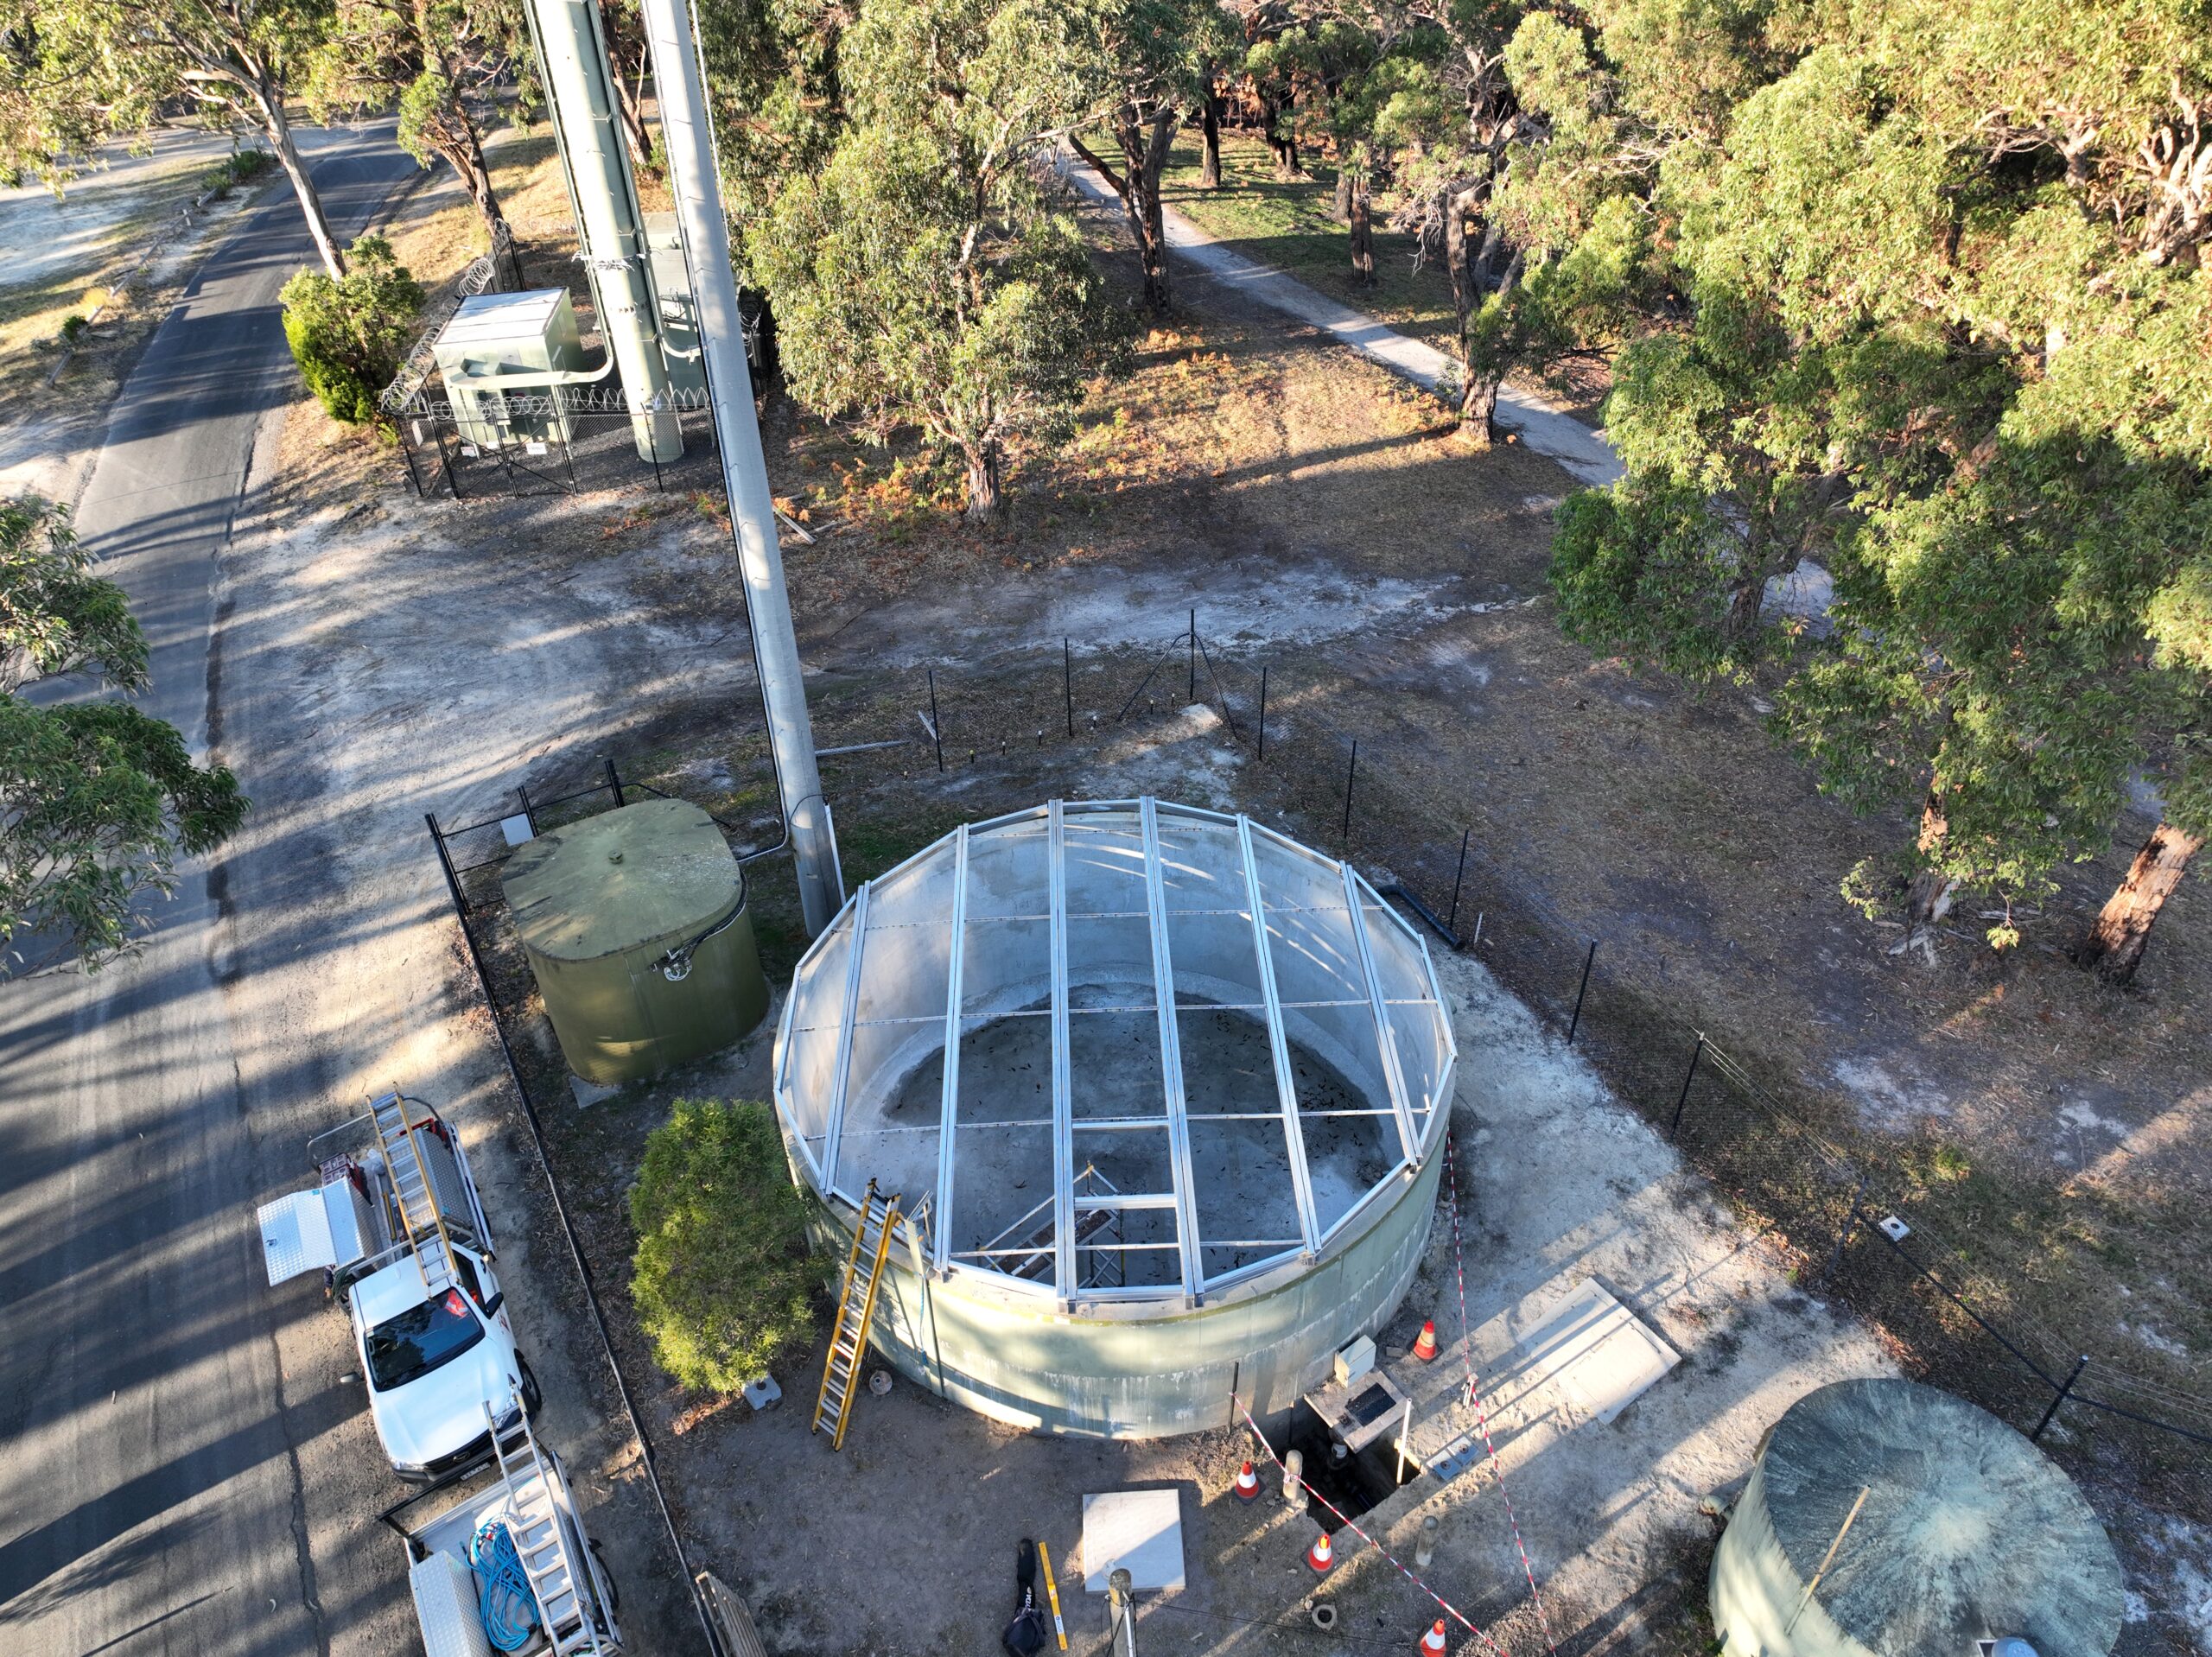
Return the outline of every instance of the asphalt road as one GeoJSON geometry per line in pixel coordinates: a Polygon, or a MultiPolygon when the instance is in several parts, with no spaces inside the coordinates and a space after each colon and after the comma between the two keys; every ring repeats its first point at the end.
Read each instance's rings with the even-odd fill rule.
{"type": "MultiPolygon", "coordinates": [[[[309,1513],[329,1481],[386,1492],[389,1473],[305,1447],[359,1408],[359,1391],[289,1397],[278,1354],[278,1299],[262,1288],[253,1204],[305,1176],[289,1106],[319,1089],[255,994],[226,894],[272,851],[249,828],[220,865],[184,874],[141,955],[91,978],[67,974],[0,986],[0,1646],[25,1653],[300,1653],[327,1649],[334,1597],[312,1561],[309,1513]]],[[[281,187],[215,251],[149,344],[118,400],[78,514],[79,530],[129,593],[153,648],[148,710],[176,724],[196,750],[220,744],[215,560],[238,515],[257,422],[292,393],[294,371],[278,324],[277,290],[313,254],[290,193],[281,187]]],[[[384,130],[302,134],[325,204],[341,238],[356,234],[390,190],[416,169],[384,130]]]]}

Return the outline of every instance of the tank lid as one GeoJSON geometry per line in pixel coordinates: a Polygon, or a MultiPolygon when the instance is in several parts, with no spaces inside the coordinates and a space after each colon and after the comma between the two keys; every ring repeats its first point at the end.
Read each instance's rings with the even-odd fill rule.
{"type": "Polygon", "coordinates": [[[1976,1406],[1936,1388],[1898,1379],[1866,1378],[1825,1386],[1798,1400],[1777,1422],[1761,1464],[1764,1499],[1777,1539],[1801,1579],[1809,1580],[1835,1549],[1816,1596],[1836,1624],[1863,1646],[1891,1657],[1960,1657],[1994,1634],[2024,1639],[2037,1650],[2095,1656],[2110,1651],[2121,1628],[2125,1587],[2113,1548],[2094,1514],[2068,1476],[2019,1432],[1976,1406]],[[1869,1494],[1840,1544],[1836,1543],[1863,1487],[1869,1494]]]}
{"type": "Polygon", "coordinates": [[[529,949],[555,960],[583,961],[619,955],[644,945],[678,942],[727,917],[742,891],[741,871],[710,816],[695,803],[652,798],[539,835],[516,850],[504,867],[501,884],[519,932],[529,949]]]}

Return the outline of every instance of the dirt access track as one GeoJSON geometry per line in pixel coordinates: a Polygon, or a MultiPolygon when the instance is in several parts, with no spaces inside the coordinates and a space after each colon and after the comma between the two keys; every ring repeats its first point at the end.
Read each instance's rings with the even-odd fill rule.
{"type": "MultiPolygon", "coordinates": [[[[1674,1373],[1611,1423],[1525,1430],[1499,1451],[1562,1650],[1701,1650],[1699,1583],[1713,1532],[1696,1506],[1743,1476],[1759,1431],[1799,1392],[1901,1355],[1789,1281],[1804,1254],[1683,1171],[1644,1122],[1508,993],[1569,1000],[1586,938],[1602,942],[1582,1038],[1605,1057],[1659,1010],[1708,1031],[1824,1122],[1917,1171],[1928,1216],[1984,1237],[2043,1319],[2186,1384],[2209,1351],[2202,1246],[2205,915],[2190,892],[2171,906],[2138,994],[2107,995],[2034,946],[2063,936],[2061,912],[2003,961],[1957,941],[1934,969],[1896,958],[1832,894],[1884,831],[1846,818],[1765,745],[1749,701],[1692,699],[1560,641],[1541,590],[1551,512],[1570,480],[1516,445],[1472,456],[1427,400],[1344,352],[1189,285],[1182,315],[1144,340],[1131,378],[1093,388],[1074,441],[1023,460],[1011,528],[973,531],[946,511],[947,479],[912,454],[866,452],[779,403],[766,434],[777,489],[817,533],[787,559],[821,743],[907,742],[824,762],[850,879],[873,874],[961,820],[1048,798],[1151,792],[1249,811],[1337,848],[1344,735],[1363,743],[1352,857],[1440,898],[1462,826],[1478,849],[1462,907],[1489,923],[1478,959],[1449,959],[1463,1052],[1458,1121],[1469,1321],[1485,1362],[1523,1303],[1594,1276],[1683,1356],[1674,1373]],[[1237,729],[1190,702],[1181,632],[1193,606],[1237,729]],[[1268,758],[1254,753],[1251,690],[1270,671],[1268,758]],[[933,669],[946,769],[920,736],[933,669]]],[[[682,1649],[688,1615],[569,1276],[451,921],[422,814],[470,822],[591,780],[598,759],[772,833],[773,807],[734,576],[708,456],[671,483],[579,496],[418,502],[391,452],[358,444],[296,408],[269,459],[269,490],[225,567],[226,753],[257,800],[251,833],[289,847],[302,868],[295,936],[345,939],[285,970],[296,1034],[335,1078],[403,1076],[459,1117],[522,1250],[553,1420],[623,1571],[627,1615],[682,1649]]],[[[1378,1559],[1352,1557],[1329,1585],[1347,1618],[1332,1641],[1307,1632],[1301,1518],[1224,1500],[1244,1444],[1229,1431],[1149,1447],[1020,1438],[901,1387],[862,1408],[842,1457],[804,1432],[817,1353],[783,1372],[787,1406],[757,1419],[663,1383],[627,1318],[625,1193],[643,1139],[677,1095],[763,1093],[765,1039],[657,1087],[576,1109],[524,982],[502,956],[501,985],[556,1164],[692,1558],[752,1597],[779,1652],[955,1652],[988,1647],[1009,1605],[1012,1542],[1033,1530],[1070,1564],[1080,1493],[1161,1480],[1182,1488],[1193,1588],[1147,1611],[1147,1644],[1220,1652],[1409,1645],[1427,1609],[1378,1559]]],[[[2088,1434],[2068,1454],[2126,1553],[2136,1599],[2128,1652],[2206,1650],[2212,1534],[2088,1434]]],[[[1379,1513],[1394,1550],[1428,1510],[1449,1514],[1437,1573],[1457,1603],[1518,1654],[1542,1644],[1496,1493],[1471,1474],[1441,1491],[1410,1485],[1379,1513]]],[[[755,916],[774,980],[803,945],[786,875],[759,865],[755,916]]],[[[1446,1300],[1449,1223],[1439,1223],[1427,1275],[1385,1348],[1446,1300]]],[[[343,1351],[301,1334],[286,1361],[334,1388],[343,1351]]],[[[1096,1603],[1074,1594],[1077,1628],[1103,1627],[1096,1603]]],[[[364,1603],[389,1616],[397,1579],[364,1603]]]]}

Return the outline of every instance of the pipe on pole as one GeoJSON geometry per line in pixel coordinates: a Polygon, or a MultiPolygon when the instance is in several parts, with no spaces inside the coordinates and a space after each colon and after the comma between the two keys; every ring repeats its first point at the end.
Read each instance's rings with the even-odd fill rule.
{"type": "Polygon", "coordinates": [[[669,398],[671,384],[661,346],[658,308],[631,164],[617,129],[596,0],[527,0],[561,149],[569,171],[583,257],[600,312],[601,330],[627,395],[638,454],[656,466],[681,457],[683,434],[669,398]]]}
{"type": "Polygon", "coordinates": [[[747,363],[728,226],[721,199],[714,138],[693,19],[682,0],[644,0],[643,9],[683,250],[694,287],[704,367],[747,599],[749,625],[807,932],[817,936],[842,908],[834,840],[822,787],[780,554],[772,495],[747,363]]]}

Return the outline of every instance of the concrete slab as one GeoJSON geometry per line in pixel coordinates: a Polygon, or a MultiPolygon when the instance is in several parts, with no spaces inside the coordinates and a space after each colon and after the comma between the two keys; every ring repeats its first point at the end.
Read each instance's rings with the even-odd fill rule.
{"type": "Polygon", "coordinates": [[[1084,1496],[1082,1559],[1086,1591],[1101,1594],[1108,1591],[1110,1572],[1117,1567],[1129,1570],[1136,1590],[1183,1590],[1185,1584],[1179,1489],[1122,1490],[1084,1496]]]}

